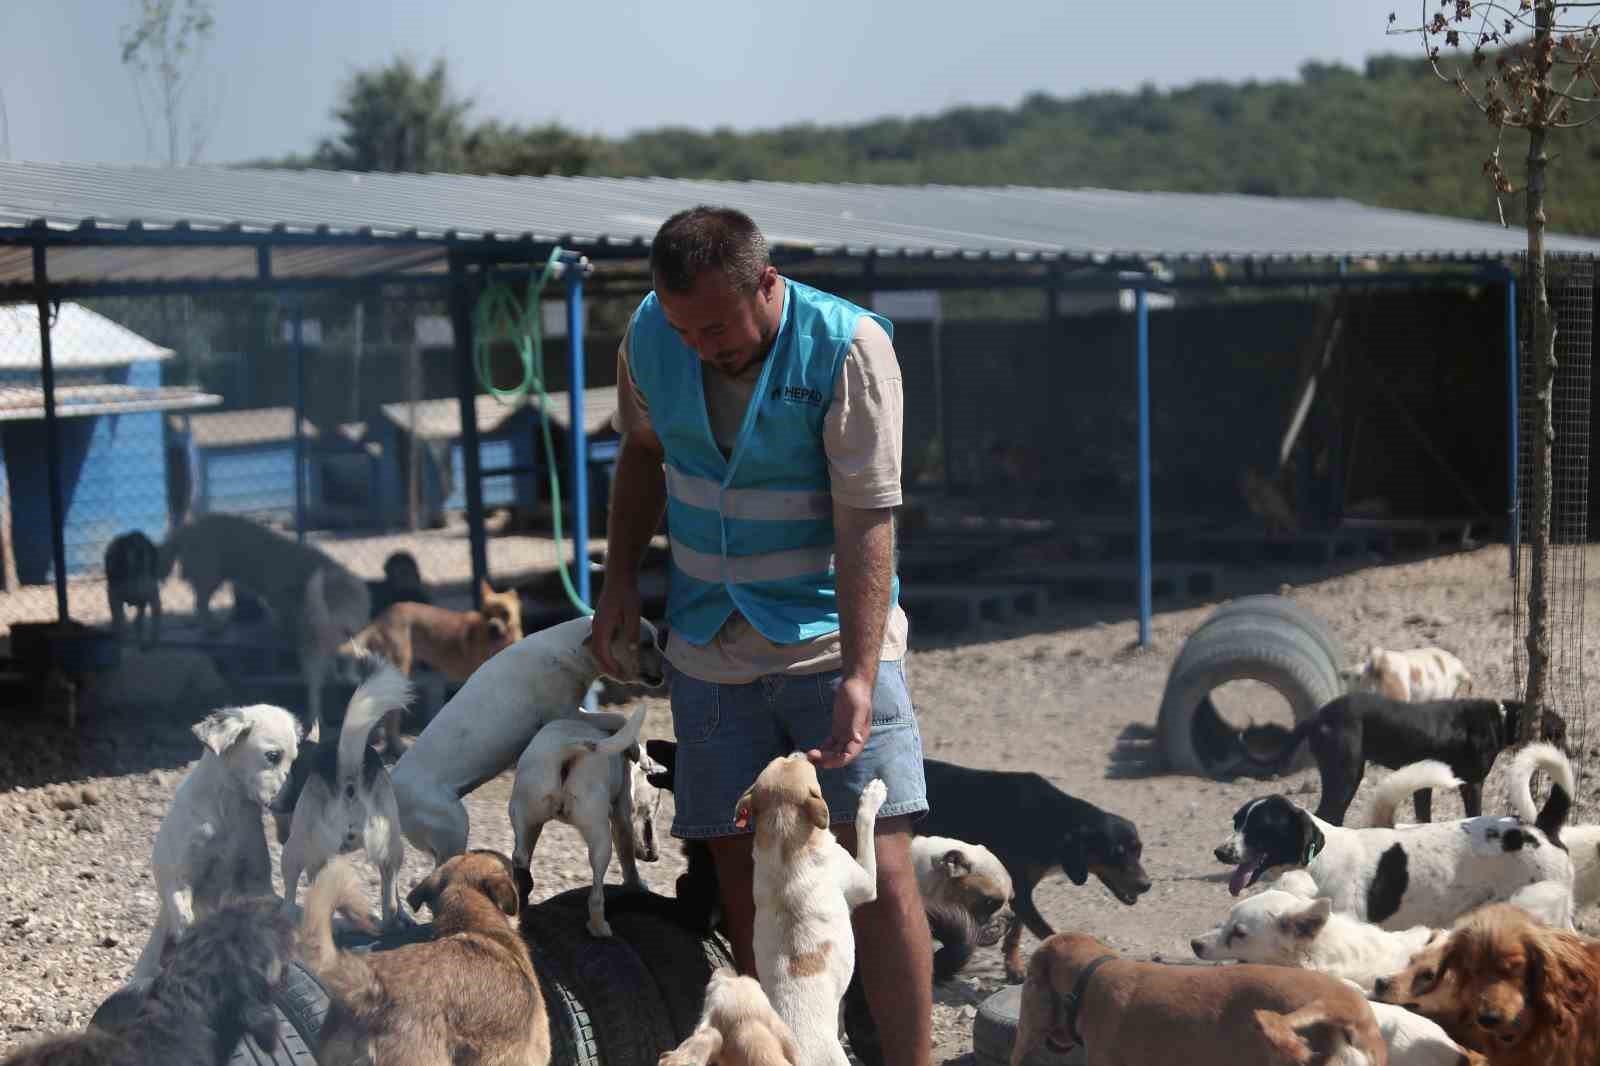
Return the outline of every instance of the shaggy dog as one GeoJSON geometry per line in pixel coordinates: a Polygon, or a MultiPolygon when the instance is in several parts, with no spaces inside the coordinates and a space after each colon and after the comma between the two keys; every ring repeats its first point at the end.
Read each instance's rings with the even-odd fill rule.
{"type": "Polygon", "coordinates": [[[149,981],[120,993],[98,1011],[94,1023],[82,1032],[48,1037],[19,1050],[4,1060],[4,1066],[173,1066],[177,1064],[224,1066],[247,1034],[264,1050],[277,1047],[279,1027],[271,996],[294,952],[294,924],[281,911],[276,897],[229,902],[195,923],[175,942],[165,966],[149,981]]]}
{"type": "Polygon", "coordinates": [[[1468,915],[1453,929],[1444,944],[1427,952],[1376,988],[1377,998],[1445,1016],[1477,1030],[1478,1042],[1494,1066],[1590,1066],[1600,1059],[1600,943],[1539,922],[1521,908],[1508,904],[1491,904],[1468,915]]]}
{"type": "Polygon", "coordinates": [[[160,639],[161,607],[158,570],[159,554],[155,546],[143,532],[135,530],[119,535],[107,545],[104,555],[104,571],[107,584],[107,596],[115,635],[120,640],[128,627],[123,605],[133,606],[136,610],[135,626],[140,646],[145,647],[160,639]],[[148,632],[146,615],[149,611],[148,632]]]}

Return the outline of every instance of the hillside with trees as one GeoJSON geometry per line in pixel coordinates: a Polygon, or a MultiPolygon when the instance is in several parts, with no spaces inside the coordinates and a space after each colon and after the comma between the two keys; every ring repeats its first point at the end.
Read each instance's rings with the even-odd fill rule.
{"type": "MultiPolygon", "coordinates": [[[[619,139],[594,137],[553,124],[526,127],[474,115],[472,102],[455,93],[442,60],[423,71],[404,59],[352,77],[331,110],[336,133],[310,153],[266,165],[523,174],[654,175],[664,177],[898,183],[1007,184],[1249,194],[1285,197],[1345,197],[1375,205],[1492,220],[1499,216],[1482,165],[1492,146],[1493,130],[1419,59],[1385,57],[1369,60],[1363,70],[1311,62],[1293,81],[1202,82],[1168,91],[1104,92],[1066,98],[1034,93],[1012,107],[957,107],[934,115],[834,126],[806,124],[747,132],[670,127],[640,131],[619,139]]],[[[1600,132],[1573,130],[1552,165],[1550,219],[1557,232],[1600,234],[1600,132]]],[[[1519,175],[1526,142],[1517,138],[1503,149],[1508,169],[1519,175]]],[[[1508,225],[1521,223],[1519,198],[1504,201],[1508,225]]]]}

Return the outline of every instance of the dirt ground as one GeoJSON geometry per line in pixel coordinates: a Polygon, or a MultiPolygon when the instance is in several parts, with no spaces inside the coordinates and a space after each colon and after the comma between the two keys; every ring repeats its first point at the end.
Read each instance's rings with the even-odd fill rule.
{"type": "MultiPolygon", "coordinates": [[[[910,677],[928,755],[975,766],[1038,771],[1061,787],[1132,819],[1140,828],[1153,889],[1128,908],[1095,881],[1077,888],[1059,874],[1043,883],[1035,899],[1056,928],[1092,931],[1125,953],[1187,957],[1189,938],[1218,922],[1229,906],[1225,869],[1210,854],[1237,807],[1251,796],[1280,789],[1315,800],[1315,772],[1302,772],[1278,784],[1250,781],[1227,783],[1163,774],[1149,737],[1170,663],[1187,635],[1221,600],[1158,601],[1151,648],[1137,650],[1132,612],[1117,604],[1068,602],[1022,624],[950,637],[913,635],[910,677]]],[[[157,910],[148,863],[151,841],[175,787],[198,750],[187,730],[194,711],[176,708],[164,716],[93,715],[73,742],[55,721],[17,712],[7,724],[14,741],[0,746],[0,971],[8,994],[0,998],[0,1055],[42,1032],[83,1025],[96,1004],[119,985],[142,947],[157,910]]],[[[1391,564],[1368,560],[1341,574],[1299,567],[1229,568],[1226,594],[1281,590],[1326,620],[1353,656],[1372,643],[1401,648],[1435,643],[1457,653],[1476,676],[1479,693],[1508,693],[1511,677],[1510,588],[1505,545],[1489,545],[1469,552],[1391,564]]],[[[966,972],[936,993],[934,1062],[969,1062],[974,1006],[1004,984],[997,949],[982,949],[966,972]]],[[[534,867],[540,896],[587,884],[585,853],[576,832],[553,825],[542,838],[534,867]]],[[[510,850],[507,773],[470,797],[474,845],[510,850]]],[[[1287,709],[1276,697],[1219,695],[1224,709],[1287,720],[1287,709]]],[[[642,868],[651,888],[669,894],[682,863],[675,845],[667,846],[662,862],[642,868]]],[[[664,699],[650,699],[646,735],[672,735],[664,699]]],[[[1357,825],[1380,770],[1373,770],[1350,815],[1357,825]]],[[[1435,796],[1436,818],[1459,816],[1459,799],[1435,796]]],[[[410,854],[402,884],[407,887],[425,872],[418,857],[410,854]]],[[[1486,812],[1502,810],[1496,772],[1486,793],[1486,812]]],[[[670,820],[670,796],[663,804],[661,826],[670,820]]]]}

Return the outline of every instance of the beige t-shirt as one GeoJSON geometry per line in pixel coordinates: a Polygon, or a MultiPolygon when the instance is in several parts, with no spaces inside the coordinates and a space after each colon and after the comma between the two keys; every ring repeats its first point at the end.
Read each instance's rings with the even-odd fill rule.
{"type": "MultiPolygon", "coordinates": [[[[890,336],[873,319],[863,316],[837,379],[832,404],[824,420],[824,444],[829,466],[831,494],[842,505],[864,509],[895,507],[901,504],[903,402],[902,377],[890,336]]],[[[695,645],[672,630],[665,655],[676,668],[698,679],[740,685],[770,674],[810,674],[836,669],[842,664],[839,632],[794,644],[773,644],[735,610],[708,645],[695,645]]],[[[759,361],[733,377],[701,364],[709,420],[716,443],[725,455],[730,455],[764,364],[759,361]]],[[[650,425],[648,406],[633,377],[628,360],[628,340],[625,335],[618,352],[618,406],[612,426],[621,433],[650,425]]],[[[880,659],[895,660],[905,655],[908,631],[906,615],[896,603],[887,616],[880,659]]]]}

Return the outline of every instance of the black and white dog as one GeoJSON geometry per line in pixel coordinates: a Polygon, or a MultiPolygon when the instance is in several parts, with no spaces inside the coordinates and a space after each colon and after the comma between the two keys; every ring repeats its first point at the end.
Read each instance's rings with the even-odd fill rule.
{"type": "MultiPolygon", "coordinates": [[[[1482,815],[1482,785],[1500,752],[1517,744],[1520,723],[1527,709],[1521,702],[1474,698],[1405,702],[1374,693],[1354,692],[1334,699],[1291,731],[1272,724],[1251,726],[1241,733],[1242,743],[1256,769],[1278,774],[1288,767],[1301,744],[1307,741],[1320,769],[1322,792],[1315,816],[1331,825],[1341,826],[1370,760],[1392,770],[1427,758],[1442,761],[1462,780],[1460,791],[1468,818],[1482,815]]],[[[1541,740],[1564,746],[1565,721],[1548,709],[1543,715],[1541,740]]],[[[1431,790],[1422,790],[1412,799],[1419,823],[1431,819],[1431,790]]]]}
{"type": "Polygon", "coordinates": [[[135,624],[140,646],[145,647],[160,638],[161,608],[158,569],[158,549],[142,531],[135,530],[118,535],[107,545],[104,556],[104,568],[107,585],[107,596],[115,634],[119,640],[123,637],[127,624],[123,605],[136,608],[135,624]],[[150,616],[147,632],[146,617],[147,608],[150,616]]]}
{"type": "Polygon", "coordinates": [[[1404,929],[1416,925],[1447,927],[1461,914],[1484,903],[1509,900],[1537,884],[1550,888],[1534,895],[1548,904],[1541,916],[1551,923],[1570,927],[1574,864],[1560,837],[1574,797],[1573,772],[1565,755],[1551,744],[1531,744],[1515,757],[1507,778],[1512,796],[1527,792],[1533,772],[1543,768],[1553,780],[1550,794],[1532,825],[1515,816],[1474,818],[1396,828],[1345,828],[1329,824],[1279,794],[1252,799],[1235,811],[1231,836],[1213,851],[1218,861],[1236,865],[1228,887],[1234,896],[1262,878],[1306,896],[1331,898],[1334,911],[1390,929],[1404,929]]]}

